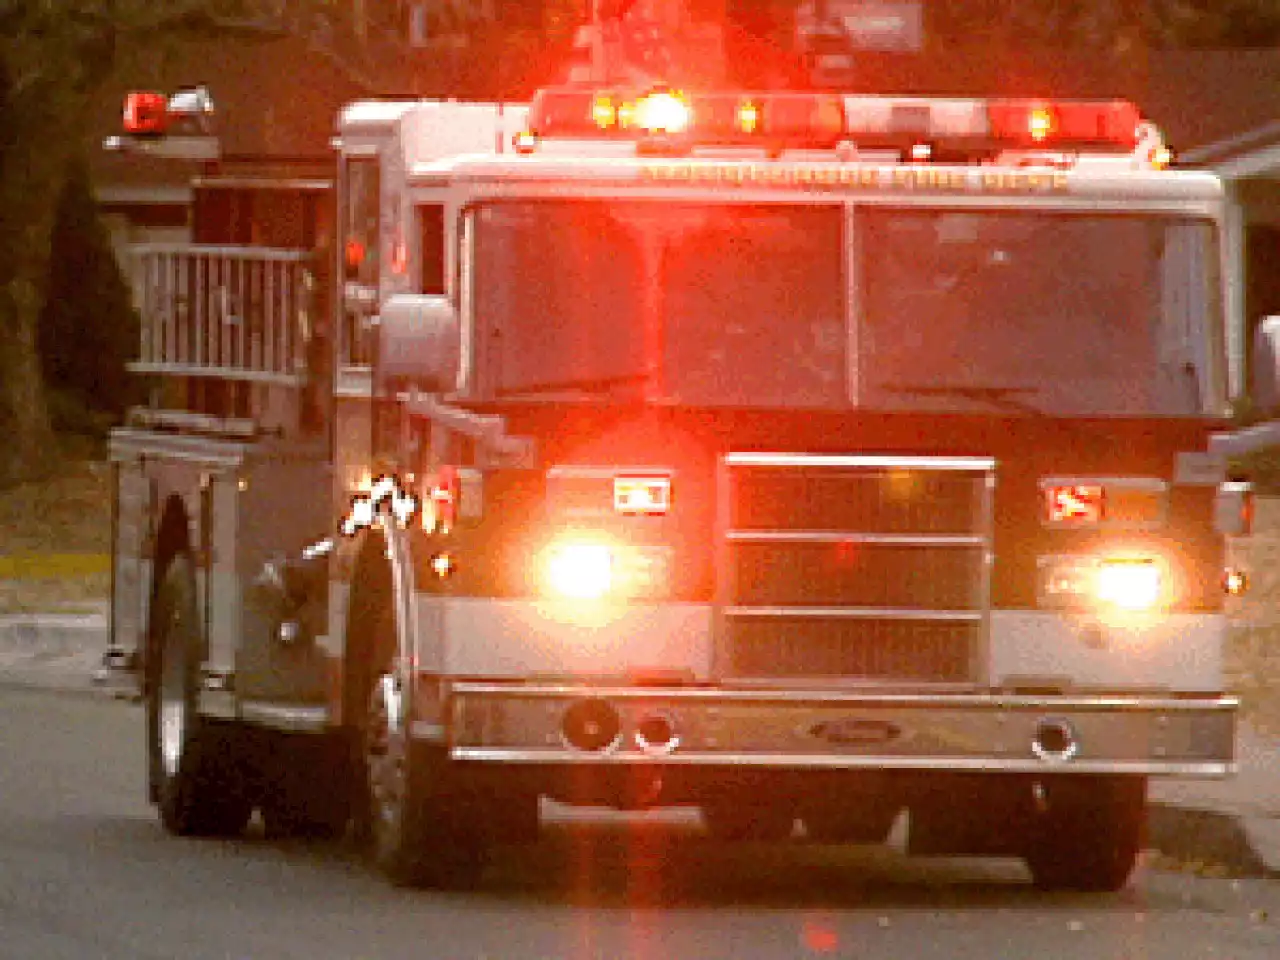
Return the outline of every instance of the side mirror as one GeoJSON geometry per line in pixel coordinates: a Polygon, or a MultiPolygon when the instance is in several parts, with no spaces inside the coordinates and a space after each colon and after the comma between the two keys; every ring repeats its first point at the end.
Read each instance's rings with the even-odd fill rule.
{"type": "Polygon", "coordinates": [[[458,318],[448,297],[433,295],[401,294],[390,297],[383,306],[377,326],[377,351],[374,367],[374,387],[376,395],[385,396],[398,391],[414,388],[430,393],[448,393],[458,389],[461,376],[461,332],[458,318]]]}
{"type": "Polygon", "coordinates": [[[1250,365],[1250,391],[1254,405],[1264,416],[1274,416],[1280,406],[1280,315],[1262,317],[1254,332],[1252,347],[1252,361],[1250,365]]]}

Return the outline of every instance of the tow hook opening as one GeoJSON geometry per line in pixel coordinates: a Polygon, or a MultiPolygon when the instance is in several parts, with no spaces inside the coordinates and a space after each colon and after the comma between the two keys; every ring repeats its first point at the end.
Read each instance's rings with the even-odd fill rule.
{"type": "Polygon", "coordinates": [[[635,727],[634,738],[637,745],[645,754],[652,756],[666,755],[674,751],[679,745],[680,740],[674,720],[670,716],[660,713],[652,713],[641,717],[635,727]]]}
{"type": "Polygon", "coordinates": [[[585,698],[574,701],[564,712],[561,719],[561,737],[567,746],[584,752],[599,753],[610,751],[618,745],[621,735],[621,723],[617,710],[605,700],[598,698],[585,698]]]}
{"type": "Polygon", "coordinates": [[[1062,763],[1072,760],[1077,754],[1080,746],[1077,734],[1072,724],[1064,718],[1043,718],[1037,722],[1031,745],[1033,754],[1042,761],[1049,763],[1062,763]]]}

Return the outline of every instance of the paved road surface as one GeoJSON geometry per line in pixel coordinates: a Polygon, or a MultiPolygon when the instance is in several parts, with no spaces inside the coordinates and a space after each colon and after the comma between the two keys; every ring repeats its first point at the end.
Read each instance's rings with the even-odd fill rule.
{"type": "Polygon", "coordinates": [[[1132,888],[1115,897],[1045,896],[1030,889],[1020,866],[1011,862],[909,861],[892,851],[841,851],[799,845],[733,848],[710,843],[689,821],[570,818],[551,823],[536,848],[500,852],[483,890],[463,895],[390,889],[347,845],[270,842],[252,835],[236,842],[180,840],[163,835],[142,796],[141,709],[101,698],[0,687],[0,957],[4,960],[248,960],[424,958],[431,960],[684,960],[688,958],[913,958],[947,960],[1007,958],[1273,958],[1280,955],[1280,885],[1273,881],[1228,881],[1143,871],[1132,888]]]}

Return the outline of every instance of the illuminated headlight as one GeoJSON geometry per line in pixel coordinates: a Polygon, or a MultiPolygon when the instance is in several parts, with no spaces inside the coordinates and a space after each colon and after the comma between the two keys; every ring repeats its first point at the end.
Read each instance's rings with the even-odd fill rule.
{"type": "Polygon", "coordinates": [[[598,544],[562,544],[549,549],[546,559],[546,583],[552,592],[568,598],[585,599],[598,599],[609,593],[613,580],[613,561],[610,549],[606,546],[598,544]]]}
{"type": "Polygon", "coordinates": [[[1142,612],[1155,609],[1169,601],[1170,585],[1163,564],[1155,557],[1131,557],[1052,556],[1039,558],[1039,602],[1042,607],[1142,612]]]}
{"type": "Polygon", "coordinates": [[[1132,611],[1151,610],[1159,604],[1163,593],[1162,575],[1157,563],[1150,559],[1123,559],[1119,560],[1104,560],[1099,563],[1094,584],[1096,597],[1101,603],[1132,611]]]}
{"type": "Polygon", "coordinates": [[[609,597],[622,598],[650,597],[665,594],[669,585],[670,553],[668,548],[592,541],[566,541],[553,544],[543,553],[541,584],[547,594],[569,599],[597,600],[609,597]]]}

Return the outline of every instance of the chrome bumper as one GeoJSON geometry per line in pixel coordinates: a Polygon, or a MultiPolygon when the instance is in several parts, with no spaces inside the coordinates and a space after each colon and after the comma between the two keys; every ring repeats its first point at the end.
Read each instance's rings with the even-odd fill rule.
{"type": "Polygon", "coordinates": [[[451,756],[458,761],[552,765],[651,763],[791,769],[871,769],[1132,774],[1220,778],[1235,774],[1234,743],[1238,701],[1231,697],[1177,698],[1149,696],[1040,696],[989,694],[892,694],[704,688],[655,688],[459,683],[453,685],[447,730],[436,724],[415,724],[415,735],[447,739],[451,756]],[[566,735],[566,712],[586,700],[604,717],[616,716],[616,736],[595,737],[605,743],[585,750],[566,735]],[[642,733],[665,725],[672,731],[670,741],[648,742],[642,733]]]}

